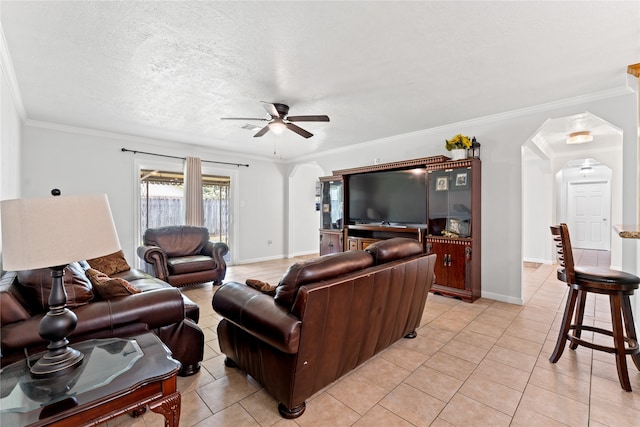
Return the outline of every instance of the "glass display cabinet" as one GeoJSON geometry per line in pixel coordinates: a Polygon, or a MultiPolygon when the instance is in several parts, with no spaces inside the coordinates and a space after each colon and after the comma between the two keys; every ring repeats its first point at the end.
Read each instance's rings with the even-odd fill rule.
{"type": "Polygon", "coordinates": [[[343,194],[343,181],[341,176],[320,177],[320,255],[331,253],[342,252],[344,249],[344,226],[343,207],[344,203],[343,194]]]}
{"type": "Polygon", "coordinates": [[[481,165],[479,159],[466,159],[427,166],[429,178],[428,189],[428,226],[425,247],[427,253],[435,253],[439,256],[436,265],[436,282],[431,289],[434,292],[457,297],[470,302],[480,297],[480,173],[481,165]]]}

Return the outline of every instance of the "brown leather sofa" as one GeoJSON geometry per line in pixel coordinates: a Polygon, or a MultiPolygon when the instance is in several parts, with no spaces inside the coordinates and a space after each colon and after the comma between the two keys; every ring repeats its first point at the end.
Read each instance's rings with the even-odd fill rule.
{"type": "Polygon", "coordinates": [[[219,323],[217,331],[221,351],[226,355],[225,365],[238,367],[252,376],[278,401],[280,414],[286,418],[296,418],[304,412],[306,399],[403,337],[413,338],[420,323],[427,296],[434,281],[434,268],[436,255],[424,255],[419,241],[403,238],[394,238],[372,244],[364,251],[353,251],[326,255],[292,265],[280,280],[274,298],[242,283],[229,282],[220,287],[214,295],[212,303],[214,310],[224,318],[219,323]]]}
{"type": "Polygon", "coordinates": [[[210,242],[207,227],[184,226],[170,226],[146,229],[143,238],[144,245],[137,249],[138,256],[148,264],[147,272],[172,285],[178,287],[211,281],[215,284],[221,284],[226,274],[226,263],[223,257],[230,250],[224,242],[210,242]]]}
{"type": "MultiPolygon", "coordinates": [[[[204,349],[204,334],[197,324],[199,317],[199,307],[176,288],[141,271],[133,269],[111,275],[111,278],[123,278],[140,291],[140,293],[103,300],[97,295],[85,273],[89,266],[85,261],[70,264],[65,271],[64,281],[68,301],[67,305],[77,316],[77,326],[68,338],[71,344],[88,339],[114,337],[127,337],[151,330],[163,341],[172,352],[174,358],[182,363],[180,375],[187,376],[199,371],[204,349]]],[[[0,282],[0,324],[1,364],[4,366],[46,349],[47,343],[38,334],[39,322],[48,310],[46,302],[51,284],[48,269],[4,273],[0,282]]]]}

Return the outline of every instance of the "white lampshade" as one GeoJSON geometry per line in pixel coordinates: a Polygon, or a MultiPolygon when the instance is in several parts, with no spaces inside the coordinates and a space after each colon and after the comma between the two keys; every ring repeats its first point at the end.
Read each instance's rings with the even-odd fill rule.
{"type": "Polygon", "coordinates": [[[66,265],[72,262],[104,256],[120,250],[120,245],[106,194],[98,195],[67,196],[27,199],[4,200],[0,202],[0,210],[2,229],[2,249],[3,269],[7,271],[17,271],[66,265]]]}

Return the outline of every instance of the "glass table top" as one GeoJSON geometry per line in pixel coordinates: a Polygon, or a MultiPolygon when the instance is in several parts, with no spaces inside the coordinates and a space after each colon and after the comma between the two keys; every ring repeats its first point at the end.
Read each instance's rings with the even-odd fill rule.
{"type": "Polygon", "coordinates": [[[32,378],[26,361],[12,364],[0,370],[0,413],[23,413],[61,401],[72,398],[77,395],[108,384],[120,375],[130,369],[144,353],[135,339],[110,338],[112,339],[88,340],[71,346],[82,353],[84,357],[82,364],[69,373],[51,378],[39,379],[32,378]]]}

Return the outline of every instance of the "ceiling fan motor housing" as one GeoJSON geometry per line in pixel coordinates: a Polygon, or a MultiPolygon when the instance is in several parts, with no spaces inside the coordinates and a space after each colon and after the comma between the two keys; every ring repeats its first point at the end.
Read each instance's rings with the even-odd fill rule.
{"type": "Polygon", "coordinates": [[[278,103],[273,103],[272,105],[274,106],[279,114],[280,118],[283,118],[288,114],[289,110],[289,106],[284,104],[278,103]]]}

